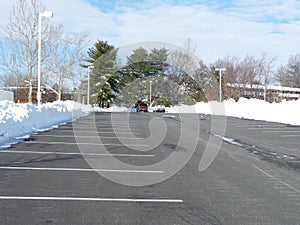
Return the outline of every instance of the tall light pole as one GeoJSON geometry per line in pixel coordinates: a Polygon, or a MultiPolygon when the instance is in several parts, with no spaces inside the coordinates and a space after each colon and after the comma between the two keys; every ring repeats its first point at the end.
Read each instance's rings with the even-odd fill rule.
{"type": "Polygon", "coordinates": [[[219,96],[220,100],[218,101],[222,102],[222,71],[226,71],[226,68],[216,68],[215,71],[219,71],[219,96]]]}
{"type": "Polygon", "coordinates": [[[149,105],[151,108],[152,104],[151,100],[152,90],[152,82],[150,79],[150,88],[149,101],[149,105]]]}
{"type": "Polygon", "coordinates": [[[88,83],[87,98],[87,105],[91,104],[90,103],[90,70],[94,68],[94,67],[95,66],[91,65],[89,66],[88,67],[88,83]]]}
{"type": "Polygon", "coordinates": [[[51,11],[43,11],[45,12],[40,13],[42,12],[39,13],[38,28],[38,83],[37,98],[38,106],[40,106],[41,102],[41,47],[42,31],[41,20],[42,22],[42,17],[46,17],[48,18],[53,17],[53,12],[51,11]]]}

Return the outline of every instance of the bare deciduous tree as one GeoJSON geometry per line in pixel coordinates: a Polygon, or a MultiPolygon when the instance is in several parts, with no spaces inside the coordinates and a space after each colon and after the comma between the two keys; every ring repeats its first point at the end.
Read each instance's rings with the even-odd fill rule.
{"type": "Polygon", "coordinates": [[[223,84],[222,88],[223,92],[225,98],[235,98],[235,99],[239,97],[239,93],[236,89],[229,85],[228,84],[234,85],[234,84],[238,83],[239,76],[241,72],[241,60],[239,57],[235,56],[227,56],[222,59],[220,59],[215,63],[213,67],[218,68],[226,68],[226,75],[222,77],[223,79],[223,84]]]}
{"type": "Polygon", "coordinates": [[[300,88],[300,53],[298,53],[298,54],[290,56],[287,64],[285,65],[281,65],[278,69],[276,73],[275,79],[283,86],[296,87],[300,88]]]}
{"type": "Polygon", "coordinates": [[[57,100],[61,100],[61,96],[64,85],[67,80],[74,82],[78,75],[78,71],[81,70],[80,64],[83,60],[85,56],[83,49],[86,43],[85,42],[87,35],[83,33],[76,36],[67,35],[63,34],[62,30],[62,26],[57,27],[51,35],[49,42],[46,46],[49,50],[46,52],[51,52],[51,56],[50,54],[46,63],[45,61],[46,67],[45,80],[46,84],[53,86],[54,84],[57,88],[58,96],[57,100]]]}
{"type": "Polygon", "coordinates": [[[228,56],[223,59],[219,59],[214,65],[217,67],[222,67],[226,68],[226,74],[223,78],[223,86],[224,96],[227,98],[233,98],[237,99],[241,96],[258,97],[255,96],[257,85],[268,85],[270,81],[270,77],[272,74],[272,69],[274,65],[275,58],[268,59],[266,54],[262,54],[261,58],[258,59],[252,56],[247,56],[243,59],[234,56],[232,57],[228,56]],[[248,85],[250,89],[250,91],[245,92],[248,85]]]}
{"type": "MultiPolygon", "coordinates": [[[[6,41],[2,41],[0,45],[0,58],[1,62],[0,67],[1,74],[0,78],[4,86],[17,86],[24,83],[25,79],[32,81],[37,77],[38,45],[38,37],[39,13],[45,11],[46,7],[41,0],[17,0],[17,4],[13,7],[7,24],[2,27],[3,34],[6,38],[6,41]]],[[[44,18],[42,22],[42,47],[41,56],[42,72],[41,80],[42,84],[50,86],[55,84],[58,88],[58,99],[60,99],[63,85],[66,79],[75,80],[75,78],[80,72],[76,73],[74,69],[80,70],[80,64],[83,59],[83,50],[85,46],[86,34],[79,34],[75,36],[65,35],[62,26],[49,25],[49,20],[44,18]]]]}
{"type": "Polygon", "coordinates": [[[276,59],[274,58],[272,58],[268,59],[266,54],[264,53],[258,61],[258,66],[257,64],[258,70],[258,81],[264,85],[265,87],[264,96],[264,100],[267,100],[267,95],[266,97],[267,91],[267,87],[270,83],[272,77],[271,76],[273,72],[274,63],[276,59]]]}
{"type": "Polygon", "coordinates": [[[168,76],[170,80],[168,88],[170,93],[173,98],[173,99],[176,99],[183,98],[179,96],[181,96],[188,95],[192,93],[187,93],[191,91],[189,85],[193,80],[193,78],[198,67],[198,63],[196,57],[188,49],[186,50],[176,50],[170,53],[167,62],[169,64],[169,68],[168,70],[169,76],[168,76]],[[170,84],[173,83],[172,85],[170,84]]]}
{"type": "MultiPolygon", "coordinates": [[[[18,0],[16,5],[12,9],[8,22],[2,28],[3,34],[7,39],[1,43],[1,52],[0,56],[2,63],[0,68],[3,74],[8,75],[1,78],[6,85],[18,85],[24,78],[28,79],[32,79],[36,71],[38,44],[38,22],[39,12],[45,11],[45,5],[37,0],[18,0]]],[[[46,19],[43,23],[42,30],[43,36],[42,43],[46,43],[53,29],[46,19]]],[[[48,57],[43,50],[43,61],[48,57]]]]}

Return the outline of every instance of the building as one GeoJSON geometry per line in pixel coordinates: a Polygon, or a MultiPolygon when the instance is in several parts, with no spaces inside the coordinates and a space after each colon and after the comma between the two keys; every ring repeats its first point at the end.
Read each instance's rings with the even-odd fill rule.
{"type": "Polygon", "coordinates": [[[14,99],[14,93],[10,91],[0,90],[0,101],[4,100],[13,101],[14,99]]]}
{"type": "Polygon", "coordinates": [[[240,84],[227,84],[227,90],[223,92],[235,93],[235,96],[231,96],[231,97],[236,98],[244,97],[245,98],[251,98],[262,99],[262,100],[266,99],[266,101],[271,102],[280,102],[283,100],[296,100],[300,98],[300,88],[295,88],[279,86],[273,86],[271,85],[266,87],[263,85],[252,85],[246,84],[248,85],[240,84]]]}

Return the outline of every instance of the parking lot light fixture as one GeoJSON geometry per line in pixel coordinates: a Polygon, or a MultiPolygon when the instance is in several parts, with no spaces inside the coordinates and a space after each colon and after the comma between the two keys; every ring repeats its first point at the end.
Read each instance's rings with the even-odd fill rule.
{"type": "Polygon", "coordinates": [[[222,71],[226,71],[226,68],[215,68],[215,71],[219,71],[219,101],[222,102],[222,71]]]}
{"type": "Polygon", "coordinates": [[[151,100],[152,90],[152,82],[150,79],[150,88],[149,101],[149,105],[151,108],[152,104],[151,100]]]}
{"type": "Polygon", "coordinates": [[[41,23],[42,17],[46,17],[48,18],[53,17],[53,13],[54,12],[50,11],[39,12],[38,25],[38,85],[37,98],[38,106],[40,106],[41,102],[41,47],[42,31],[42,27],[41,23]]]}
{"type": "Polygon", "coordinates": [[[89,66],[88,67],[88,83],[87,98],[87,105],[91,104],[90,103],[90,70],[95,68],[93,67],[95,66],[91,65],[89,66]]]}

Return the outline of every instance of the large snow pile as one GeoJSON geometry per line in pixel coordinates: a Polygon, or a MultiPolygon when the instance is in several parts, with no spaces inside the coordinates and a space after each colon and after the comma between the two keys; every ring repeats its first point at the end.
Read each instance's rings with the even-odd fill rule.
{"type": "Polygon", "coordinates": [[[20,137],[37,132],[37,131],[49,129],[56,125],[62,124],[76,119],[92,111],[92,108],[85,105],[79,104],[72,101],[59,101],[57,102],[44,104],[39,107],[29,104],[16,104],[10,101],[0,101],[0,148],[10,147],[8,143],[14,143],[19,141],[20,137]]]}
{"type": "Polygon", "coordinates": [[[284,101],[280,103],[269,103],[261,100],[253,99],[247,99],[243,98],[236,102],[232,99],[224,102],[225,105],[226,115],[240,118],[244,118],[258,120],[262,120],[282,123],[294,125],[300,125],[300,99],[291,101],[284,101]]]}
{"type": "Polygon", "coordinates": [[[186,105],[167,108],[167,112],[171,113],[184,112],[188,113],[193,111],[199,113],[217,115],[257,120],[263,120],[272,122],[276,122],[294,125],[300,125],[300,99],[291,101],[284,101],[280,103],[269,103],[262,100],[254,99],[248,99],[242,98],[237,102],[232,99],[226,100],[222,103],[216,102],[201,102],[197,103],[193,106],[186,106],[186,105]]]}

